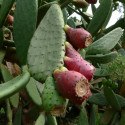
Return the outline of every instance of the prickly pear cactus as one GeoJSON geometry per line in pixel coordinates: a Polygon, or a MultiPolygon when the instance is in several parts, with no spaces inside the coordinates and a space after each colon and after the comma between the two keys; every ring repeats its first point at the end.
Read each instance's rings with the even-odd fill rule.
{"type": "Polygon", "coordinates": [[[28,63],[29,69],[32,75],[36,80],[41,81],[45,80],[48,77],[46,76],[51,76],[54,70],[59,67],[63,65],[63,59],[65,52],[65,48],[64,44],[65,38],[65,34],[63,29],[64,25],[63,17],[62,12],[59,6],[60,5],[55,4],[53,5],[52,5],[48,11],[39,25],[32,39],[29,47],[28,56],[28,63]]]}
{"type": "Polygon", "coordinates": [[[48,77],[46,81],[45,80],[45,85],[42,95],[43,104],[42,105],[43,107],[46,111],[51,113],[51,115],[57,116],[61,116],[65,115],[65,107],[66,101],[64,97],[63,97],[58,93],[56,85],[53,78],[52,77],[48,77]]]}

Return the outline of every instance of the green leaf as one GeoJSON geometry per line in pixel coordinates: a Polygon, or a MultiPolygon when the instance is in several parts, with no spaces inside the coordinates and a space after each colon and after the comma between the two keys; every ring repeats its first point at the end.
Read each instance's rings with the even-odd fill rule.
{"type": "Polygon", "coordinates": [[[14,95],[10,97],[10,102],[13,107],[17,108],[19,103],[19,93],[18,93],[14,94],[14,95]]]}
{"type": "Polygon", "coordinates": [[[93,4],[91,4],[91,7],[93,15],[94,15],[97,9],[95,5],[93,4]]]}
{"type": "Polygon", "coordinates": [[[58,4],[53,4],[47,12],[43,19],[39,25],[31,41],[28,52],[28,63],[31,74],[36,80],[40,81],[40,82],[45,80],[48,76],[52,76],[53,73],[56,68],[58,68],[64,64],[63,58],[65,54],[65,48],[64,44],[65,40],[65,33],[63,29],[64,25],[63,15],[61,9],[58,4]]]}
{"type": "Polygon", "coordinates": [[[27,58],[28,46],[29,48],[30,41],[33,35],[36,28],[37,14],[37,4],[38,4],[37,0],[17,0],[16,4],[15,15],[14,13],[13,35],[15,43],[16,49],[16,50],[19,60],[22,65],[25,64],[26,64],[27,58]]]}
{"type": "Polygon", "coordinates": [[[117,99],[121,107],[125,107],[125,98],[117,94],[116,95],[117,99]]]}
{"type": "Polygon", "coordinates": [[[116,122],[116,121],[119,117],[119,112],[116,112],[114,115],[110,125],[114,125],[116,122]]]}
{"type": "Polygon", "coordinates": [[[98,106],[97,105],[93,105],[91,106],[90,115],[90,120],[89,125],[96,125],[96,119],[98,111],[98,106]]]}
{"type": "Polygon", "coordinates": [[[112,119],[116,112],[114,109],[110,108],[106,110],[102,116],[99,122],[99,125],[108,125],[112,119]]]}
{"type": "Polygon", "coordinates": [[[6,53],[6,51],[2,49],[0,51],[0,63],[2,63],[6,53]]]}
{"type": "Polygon", "coordinates": [[[121,109],[121,107],[117,98],[115,94],[112,90],[112,89],[108,87],[104,87],[104,94],[106,98],[109,103],[115,110],[120,111],[121,109]]]}
{"type": "Polygon", "coordinates": [[[103,93],[95,93],[97,94],[93,94],[93,95],[89,97],[88,102],[90,102],[90,103],[102,106],[107,106],[108,104],[108,103],[103,93]]]}
{"type": "Polygon", "coordinates": [[[120,19],[113,25],[104,30],[103,33],[106,33],[104,34],[108,33],[117,28],[120,27],[123,29],[125,26],[125,22],[124,24],[125,20],[124,18],[122,18],[120,19]]]}
{"type": "Polygon", "coordinates": [[[41,96],[43,91],[44,89],[44,85],[46,84],[42,84],[34,79],[38,90],[41,96]]]}
{"type": "Polygon", "coordinates": [[[84,122],[84,125],[89,125],[88,120],[88,118],[87,113],[85,108],[83,108],[80,112],[80,114],[78,118],[78,125],[83,125],[84,122]]]}
{"type": "Polygon", "coordinates": [[[66,8],[65,8],[62,10],[64,21],[65,26],[67,23],[67,18],[68,16],[66,8]]]}
{"type": "Polygon", "coordinates": [[[99,30],[100,28],[101,30],[101,28],[104,23],[104,22],[106,19],[110,10],[112,2],[112,0],[103,0],[103,1],[97,9],[94,15],[94,16],[91,21],[89,25],[88,26],[87,30],[93,35],[91,36],[95,36],[96,34],[99,30]]]}
{"type": "MultiPolygon", "coordinates": [[[[1,72],[4,82],[8,82],[8,81],[13,79],[13,77],[5,66],[1,64],[1,72]]],[[[17,92],[16,94],[10,97],[10,102],[13,107],[17,107],[19,102],[19,95],[17,92]]]]}
{"type": "Polygon", "coordinates": [[[0,28],[3,26],[7,16],[12,6],[15,1],[16,0],[10,0],[12,1],[8,0],[3,0],[2,3],[2,5],[0,11],[0,28]]]}
{"type": "Polygon", "coordinates": [[[102,54],[92,55],[88,55],[84,58],[91,61],[94,63],[99,63],[103,64],[111,62],[118,56],[118,53],[116,52],[111,52],[107,54],[102,54]]]}
{"type": "Polygon", "coordinates": [[[104,77],[109,75],[106,69],[98,68],[97,67],[94,73],[94,76],[100,77],[104,77]]]}
{"type": "Polygon", "coordinates": [[[3,46],[4,35],[3,31],[4,32],[2,27],[1,29],[0,27],[0,50],[3,46]]]}
{"type": "Polygon", "coordinates": [[[21,121],[22,113],[22,107],[19,106],[19,107],[16,113],[14,118],[13,125],[21,125],[21,121]]]}
{"type": "Polygon", "coordinates": [[[6,105],[7,115],[8,123],[11,124],[12,124],[12,120],[13,112],[10,105],[8,98],[6,101],[6,105]]]}
{"type": "Polygon", "coordinates": [[[56,117],[53,116],[49,114],[47,114],[47,121],[48,125],[57,125],[56,117]]]}
{"type": "Polygon", "coordinates": [[[83,49],[79,50],[81,51],[78,51],[80,55],[81,55],[83,59],[85,59],[86,53],[87,52],[83,49]]]}
{"type": "Polygon", "coordinates": [[[122,29],[121,28],[117,28],[115,29],[99,39],[93,43],[88,47],[86,49],[86,54],[92,55],[97,54],[104,54],[108,52],[113,48],[115,47],[115,46],[118,42],[119,41],[122,34],[122,29]]]}
{"type": "Polygon", "coordinates": [[[44,125],[45,123],[45,114],[40,114],[38,118],[35,123],[35,125],[44,125]]]}
{"type": "Polygon", "coordinates": [[[76,28],[75,23],[73,19],[74,18],[69,18],[71,19],[68,19],[67,23],[70,27],[75,28],[76,28]]]}
{"type": "Polygon", "coordinates": [[[109,12],[105,21],[102,27],[104,30],[106,28],[107,24],[108,24],[112,14],[113,8],[113,3],[110,8],[109,12]]]}
{"type": "MultiPolygon", "coordinates": [[[[0,101],[3,99],[5,99],[15,94],[16,93],[25,86],[28,82],[30,78],[30,75],[28,71],[26,71],[22,74],[24,75],[18,76],[15,78],[11,80],[9,80],[9,81],[2,84],[0,84],[0,101]]],[[[3,68],[2,66],[1,68],[3,68]]]]}
{"type": "Polygon", "coordinates": [[[39,106],[42,105],[42,101],[39,93],[37,87],[35,83],[35,80],[31,77],[29,82],[28,83],[25,88],[29,96],[35,104],[39,106]]]}
{"type": "MultiPolygon", "coordinates": [[[[108,106],[109,104],[107,101],[105,96],[104,93],[95,93],[97,94],[93,94],[93,95],[89,97],[88,102],[93,103],[91,104],[96,104],[102,106],[108,106]]],[[[124,98],[121,96],[117,94],[115,94],[116,97],[121,107],[125,107],[125,98],[124,98]]]]}

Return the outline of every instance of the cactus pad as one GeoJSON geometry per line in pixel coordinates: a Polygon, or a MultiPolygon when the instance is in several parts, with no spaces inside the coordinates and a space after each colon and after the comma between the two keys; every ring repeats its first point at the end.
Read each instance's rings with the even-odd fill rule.
{"type": "Polygon", "coordinates": [[[53,78],[52,77],[48,77],[45,82],[45,86],[42,94],[42,98],[43,102],[42,105],[43,107],[46,111],[51,113],[51,115],[58,116],[64,116],[65,114],[65,109],[66,99],[63,97],[58,93],[56,85],[53,78]]]}
{"type": "Polygon", "coordinates": [[[48,76],[52,76],[53,71],[64,64],[63,59],[63,58],[65,54],[65,49],[64,42],[66,38],[65,37],[65,33],[63,29],[64,25],[63,17],[62,12],[58,4],[53,4],[47,12],[43,19],[39,25],[32,39],[29,47],[27,60],[30,72],[35,79],[39,81],[44,81],[48,76]]]}

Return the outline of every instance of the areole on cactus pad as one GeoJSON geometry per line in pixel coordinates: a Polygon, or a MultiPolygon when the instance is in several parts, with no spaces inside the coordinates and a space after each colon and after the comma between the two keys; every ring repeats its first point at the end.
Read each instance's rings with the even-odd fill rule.
{"type": "Polygon", "coordinates": [[[51,112],[49,113],[54,116],[59,116],[64,117],[66,112],[66,107],[65,109],[66,103],[66,99],[60,95],[58,91],[55,83],[53,78],[51,77],[47,77],[46,82],[45,80],[45,85],[44,89],[42,93],[42,98],[43,102],[42,105],[43,109],[47,112],[51,112]]]}
{"type": "Polygon", "coordinates": [[[85,76],[78,72],[74,71],[70,71],[67,69],[63,67],[61,67],[61,68],[54,71],[54,77],[56,80],[56,84],[59,91],[63,96],[67,98],[72,102],[76,104],[82,104],[85,99],[88,98],[89,86],[88,80],[87,80],[85,76]]]}
{"type": "Polygon", "coordinates": [[[60,6],[56,4],[53,4],[47,12],[34,34],[34,35],[30,43],[29,49],[28,52],[27,60],[30,72],[31,72],[31,74],[36,80],[41,81],[45,81],[45,80],[48,76],[52,76],[53,73],[55,69],[60,68],[58,67],[63,66],[64,62],[63,63],[63,58],[65,54],[65,48],[64,44],[65,40],[65,33],[63,29],[64,25],[64,22],[62,12],[60,6]]]}
{"type": "Polygon", "coordinates": [[[85,48],[89,46],[92,42],[93,39],[92,38],[91,34],[87,31],[81,28],[77,28],[77,29],[72,28],[67,25],[65,25],[64,29],[66,33],[68,41],[74,46],[74,48],[78,49],[81,48],[85,48]]]}

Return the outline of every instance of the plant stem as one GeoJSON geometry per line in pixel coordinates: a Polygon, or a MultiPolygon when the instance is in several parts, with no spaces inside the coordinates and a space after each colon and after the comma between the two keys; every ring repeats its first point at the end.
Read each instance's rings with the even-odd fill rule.
{"type": "Polygon", "coordinates": [[[76,13],[80,15],[81,15],[81,14],[69,5],[68,4],[68,8],[75,12],[76,13]]]}
{"type": "Polygon", "coordinates": [[[89,17],[82,12],[79,8],[77,8],[80,14],[85,20],[87,23],[90,23],[90,21],[89,17]]]}

